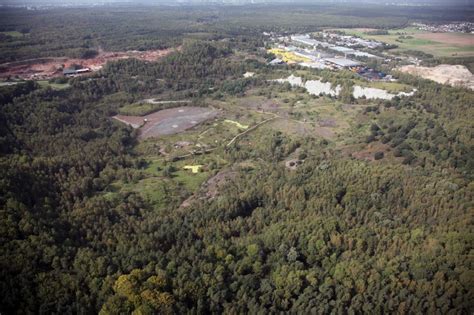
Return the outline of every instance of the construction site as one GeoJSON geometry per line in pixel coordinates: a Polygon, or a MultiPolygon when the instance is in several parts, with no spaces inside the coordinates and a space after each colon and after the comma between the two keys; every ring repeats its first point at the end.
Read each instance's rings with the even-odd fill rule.
{"type": "Polygon", "coordinates": [[[134,58],[146,61],[154,61],[173,52],[176,49],[165,49],[163,50],[137,51],[115,52],[108,52],[100,51],[96,57],[87,59],[82,59],[63,57],[39,58],[0,64],[0,79],[7,80],[47,80],[58,77],[65,76],[75,76],[82,75],[100,70],[105,66],[107,62],[123,59],[134,58]]]}

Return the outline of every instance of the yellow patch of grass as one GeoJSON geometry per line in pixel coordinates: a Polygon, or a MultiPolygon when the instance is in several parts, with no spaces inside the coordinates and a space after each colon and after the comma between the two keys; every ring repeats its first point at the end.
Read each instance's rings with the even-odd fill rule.
{"type": "Polygon", "coordinates": [[[249,127],[248,125],[244,125],[236,121],[231,120],[227,119],[223,121],[226,121],[224,122],[230,123],[235,125],[239,128],[244,129],[248,129],[249,127]]]}

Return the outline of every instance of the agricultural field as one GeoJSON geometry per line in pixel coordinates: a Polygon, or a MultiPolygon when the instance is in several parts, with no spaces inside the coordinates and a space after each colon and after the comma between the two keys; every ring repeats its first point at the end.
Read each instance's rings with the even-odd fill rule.
{"type": "Polygon", "coordinates": [[[336,29],[345,33],[368,39],[371,39],[398,46],[398,48],[392,51],[404,52],[408,50],[415,50],[430,54],[436,57],[470,57],[474,56],[474,34],[454,33],[433,33],[416,29],[412,27],[407,28],[388,30],[389,35],[368,35],[366,32],[371,30],[363,29],[336,29]]]}

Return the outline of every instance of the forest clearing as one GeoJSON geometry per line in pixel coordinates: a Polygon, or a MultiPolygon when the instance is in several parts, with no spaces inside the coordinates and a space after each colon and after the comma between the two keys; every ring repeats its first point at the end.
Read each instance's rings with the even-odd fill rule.
{"type": "Polygon", "coordinates": [[[140,128],[140,134],[139,138],[143,139],[165,135],[178,133],[191,128],[209,119],[214,118],[218,114],[217,110],[203,107],[178,107],[174,108],[166,109],[144,116],[133,116],[117,115],[112,118],[130,125],[135,129],[140,128]]]}

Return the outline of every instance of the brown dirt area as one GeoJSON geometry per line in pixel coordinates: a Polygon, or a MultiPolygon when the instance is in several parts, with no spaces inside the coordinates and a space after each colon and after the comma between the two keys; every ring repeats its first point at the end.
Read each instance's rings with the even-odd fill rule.
{"type": "Polygon", "coordinates": [[[447,44],[455,45],[465,47],[470,46],[474,46],[474,34],[468,34],[446,33],[424,33],[422,34],[417,34],[416,37],[419,38],[447,44]]]}
{"type": "Polygon", "coordinates": [[[384,152],[386,155],[390,150],[390,146],[387,144],[383,144],[379,142],[375,142],[368,145],[364,148],[358,151],[354,151],[353,152],[354,148],[348,147],[342,151],[342,152],[355,158],[360,160],[371,161],[371,162],[375,161],[375,160],[374,156],[376,152],[384,152]]]}
{"type": "Polygon", "coordinates": [[[227,170],[223,170],[218,173],[214,176],[209,179],[201,186],[200,191],[195,194],[191,196],[182,203],[180,207],[185,208],[191,206],[194,201],[199,200],[211,200],[215,198],[219,195],[219,191],[228,183],[234,179],[239,172],[228,169],[227,170]]]}
{"type": "Polygon", "coordinates": [[[411,65],[398,68],[396,70],[414,75],[419,76],[423,78],[431,80],[441,84],[447,84],[453,86],[460,86],[474,90],[474,76],[465,66],[459,65],[447,65],[443,64],[432,68],[428,67],[415,66],[411,65]]]}
{"type": "Polygon", "coordinates": [[[278,101],[268,100],[263,100],[259,98],[244,98],[240,100],[239,101],[239,105],[249,109],[256,110],[260,112],[268,112],[275,113],[281,110],[281,106],[278,101]]]}
{"type": "Polygon", "coordinates": [[[131,126],[136,129],[140,128],[140,134],[139,138],[143,139],[165,135],[175,134],[191,128],[209,119],[216,117],[218,113],[218,111],[212,108],[200,107],[179,107],[175,108],[166,109],[144,116],[133,116],[117,115],[113,117],[115,119],[131,126]]]}
{"type": "Polygon", "coordinates": [[[100,52],[97,57],[89,59],[76,59],[64,57],[50,58],[41,58],[0,64],[0,78],[6,79],[10,77],[22,79],[49,79],[62,76],[62,69],[68,68],[74,65],[79,65],[85,68],[89,68],[93,71],[98,71],[109,61],[114,61],[122,59],[135,58],[141,60],[152,62],[175,51],[175,49],[166,49],[164,50],[138,51],[116,52],[100,52]]]}

